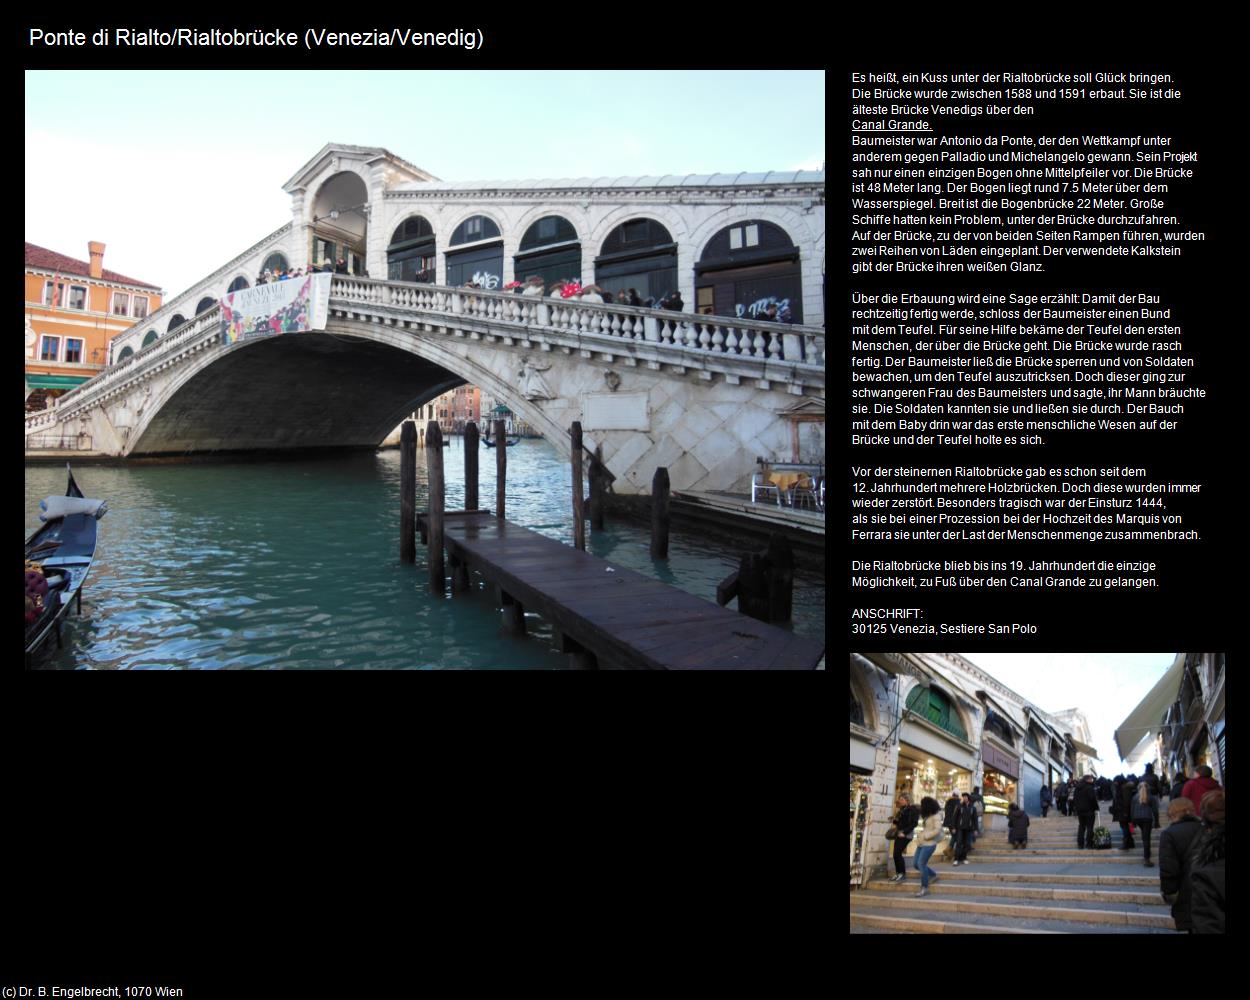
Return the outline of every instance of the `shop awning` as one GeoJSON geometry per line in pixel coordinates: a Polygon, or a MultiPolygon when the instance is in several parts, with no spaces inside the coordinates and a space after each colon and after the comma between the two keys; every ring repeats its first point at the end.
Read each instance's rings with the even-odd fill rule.
{"type": "Polygon", "coordinates": [[[74,376],[43,374],[25,374],[25,383],[28,388],[69,389],[77,386],[89,380],[91,376],[74,376]]]}
{"type": "Polygon", "coordinates": [[[1097,750],[1073,738],[1072,741],[1078,751],[1095,760],[1102,760],[1098,756],[1097,750]]]}
{"type": "Polygon", "coordinates": [[[1027,723],[1022,714],[1013,708],[1009,709],[999,702],[992,698],[983,689],[976,692],[977,697],[982,699],[995,710],[996,714],[1012,725],[1023,735],[1027,736],[1027,723]]]}
{"type": "Polygon", "coordinates": [[[1161,731],[1160,721],[1177,698],[1185,667],[1185,654],[1178,654],[1172,665],[1146,696],[1115,731],[1114,738],[1122,760],[1128,760],[1130,751],[1138,745],[1147,733],[1161,731]]]}

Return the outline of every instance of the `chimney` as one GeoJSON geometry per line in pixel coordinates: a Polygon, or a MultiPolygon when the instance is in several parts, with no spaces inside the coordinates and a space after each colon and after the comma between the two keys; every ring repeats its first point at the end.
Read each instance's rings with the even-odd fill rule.
{"type": "Polygon", "coordinates": [[[89,267],[89,275],[93,278],[102,278],[102,261],[105,248],[105,244],[98,242],[89,242],[88,247],[90,260],[89,267]]]}

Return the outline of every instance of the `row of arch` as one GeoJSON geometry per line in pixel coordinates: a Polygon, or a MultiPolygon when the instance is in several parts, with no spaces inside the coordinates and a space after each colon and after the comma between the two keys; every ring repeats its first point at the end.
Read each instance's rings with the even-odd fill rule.
{"type": "MultiPolygon", "coordinates": [[[[695,312],[761,318],[770,302],[779,306],[786,320],[802,323],[802,284],[799,248],[781,225],[760,219],[747,219],[725,226],[708,241],[695,264],[695,302],[686,305],[695,312]]],[[[593,259],[593,282],[613,294],[633,288],[642,300],[658,300],[678,288],[678,245],[665,225],[654,219],[644,217],[624,220],[607,234],[593,259]]],[[[546,285],[583,274],[584,246],[572,221],[554,213],[533,221],[521,236],[511,270],[519,282],[538,277],[546,285]]],[[[472,282],[486,289],[502,287],[504,275],[504,239],[498,222],[481,213],[459,222],[443,249],[446,285],[457,286],[472,282]]],[[[433,283],[436,279],[439,246],[433,225],[419,214],[404,219],[393,231],[386,249],[387,280],[433,283]]]]}
{"type": "MultiPolygon", "coordinates": [[[[685,308],[698,313],[762,319],[771,303],[782,321],[803,323],[800,250],[782,226],[760,219],[747,219],[723,227],[705,245],[695,265],[695,301],[685,308]]],[[[632,288],[643,302],[656,302],[678,288],[678,245],[664,223],[646,217],[624,220],[608,233],[593,260],[595,283],[613,295],[632,288]]],[[[572,222],[558,214],[541,217],[526,228],[513,259],[513,272],[522,283],[534,276],[546,284],[583,275],[583,244],[572,222]]],[[[452,233],[444,250],[445,285],[458,286],[473,282],[484,289],[500,289],[504,274],[504,239],[498,223],[483,213],[462,220],[452,233]]],[[[439,246],[433,225],[421,215],[413,215],[398,223],[386,248],[387,280],[434,284],[439,246]]],[[[267,256],[258,271],[290,268],[287,255],[277,250],[267,256]]],[[[189,321],[183,313],[175,313],[164,325],[167,334],[189,321]]],[[[228,285],[227,294],[251,286],[247,278],[240,274],[228,285]]],[[[138,349],[146,348],[163,335],[155,327],[146,332],[138,349]]],[[[216,305],[217,299],[207,295],[198,301],[194,316],[216,305]]],[[[134,347],[126,346],[115,360],[120,362],[135,353],[134,347]]]]}

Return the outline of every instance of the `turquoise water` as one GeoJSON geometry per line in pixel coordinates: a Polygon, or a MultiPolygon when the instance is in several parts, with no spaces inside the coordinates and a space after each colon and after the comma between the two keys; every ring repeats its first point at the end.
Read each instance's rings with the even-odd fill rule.
{"type": "MultiPolygon", "coordinates": [[[[64,650],[47,649],[39,666],[62,669],[189,668],[352,668],[361,669],[482,668],[563,669],[568,659],[553,648],[550,625],[537,615],[527,615],[528,637],[501,636],[499,613],[479,585],[471,593],[437,599],[428,591],[425,548],[418,543],[416,567],[399,562],[399,452],[395,450],[314,460],[130,466],[83,466],[74,473],[86,496],[107,499],[110,511],[101,522],[97,556],[84,590],[83,615],[66,618],[64,650]]],[[[717,544],[675,529],[667,563],[651,561],[644,527],[611,522],[603,532],[587,531],[587,551],[711,600],[717,583],[737,567],[738,557],[717,544]]],[[[508,519],[572,545],[571,480],[568,466],[545,441],[528,439],[508,450],[508,519]]],[[[824,639],[824,581],[799,573],[794,598],[795,632],[824,639]]],[[[26,537],[36,529],[39,500],[65,491],[64,467],[26,468],[26,537]]],[[[463,508],[463,440],[455,436],[445,452],[446,509],[463,508]]],[[[494,506],[495,452],[480,450],[480,503],[494,506]]],[[[417,507],[426,507],[424,453],[417,451],[417,507]]]]}

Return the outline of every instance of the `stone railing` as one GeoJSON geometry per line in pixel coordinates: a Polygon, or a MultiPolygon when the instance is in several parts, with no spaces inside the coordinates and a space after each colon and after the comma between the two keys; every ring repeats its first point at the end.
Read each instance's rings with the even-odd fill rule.
{"type": "Polygon", "coordinates": [[[605,304],[440,286],[377,281],[370,279],[336,276],[331,289],[331,301],[352,302],[536,328],[578,335],[590,334],[624,341],[647,342],[691,351],[825,367],[825,337],[823,328],[605,304]]]}
{"type": "Polygon", "coordinates": [[[100,374],[59,397],[52,408],[27,417],[25,422],[26,434],[45,426],[52,426],[99,402],[104,398],[122,390],[128,383],[155,368],[170,363],[173,357],[189,349],[201,346],[204,341],[220,337],[220,306],[215,305],[141,351],[111,366],[100,374]]]}
{"type": "MultiPolygon", "coordinates": [[[[826,339],[822,328],[712,316],[442,286],[388,282],[336,274],[331,285],[331,308],[350,311],[354,304],[391,313],[392,317],[435,320],[444,326],[460,322],[498,332],[501,336],[544,337],[595,345],[595,349],[654,348],[667,359],[682,356],[731,363],[732,367],[747,374],[778,363],[810,371],[823,384],[826,339]]],[[[124,390],[132,380],[176,362],[184,354],[214,344],[220,336],[220,305],[215,305],[157,341],[60,397],[52,408],[26,417],[26,434],[54,425],[124,390]]]]}

